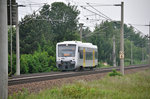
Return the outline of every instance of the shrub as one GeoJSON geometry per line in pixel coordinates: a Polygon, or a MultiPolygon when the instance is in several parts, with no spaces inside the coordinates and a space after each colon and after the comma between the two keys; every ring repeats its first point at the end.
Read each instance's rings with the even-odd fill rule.
{"type": "Polygon", "coordinates": [[[112,72],[109,73],[109,76],[121,76],[123,75],[119,72],[118,72],[114,69],[113,68],[112,72]]]}
{"type": "Polygon", "coordinates": [[[21,55],[20,64],[20,70],[21,74],[25,74],[29,72],[29,68],[28,63],[29,65],[28,61],[31,59],[29,58],[33,55],[27,54],[23,54],[25,55],[21,55]]]}
{"type": "Polygon", "coordinates": [[[45,51],[39,51],[41,52],[35,51],[34,54],[27,54],[21,55],[21,73],[24,74],[29,73],[33,73],[44,72],[57,71],[55,60],[56,59],[55,56],[49,56],[47,52],[45,51]]]}

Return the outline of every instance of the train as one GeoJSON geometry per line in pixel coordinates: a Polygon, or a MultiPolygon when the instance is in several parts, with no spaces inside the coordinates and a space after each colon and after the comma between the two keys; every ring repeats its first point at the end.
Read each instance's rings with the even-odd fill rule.
{"type": "Polygon", "coordinates": [[[97,46],[92,44],[93,43],[84,43],[80,41],[62,41],[64,42],[60,42],[56,44],[56,65],[58,69],[63,71],[68,70],[81,70],[87,68],[91,69],[95,68],[98,64],[98,50],[97,46]]]}

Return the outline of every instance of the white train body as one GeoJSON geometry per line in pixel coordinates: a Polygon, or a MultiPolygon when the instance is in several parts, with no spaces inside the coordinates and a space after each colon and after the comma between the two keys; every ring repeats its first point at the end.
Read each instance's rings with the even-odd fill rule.
{"type": "Polygon", "coordinates": [[[87,67],[91,68],[96,67],[96,66],[98,63],[98,57],[97,59],[98,54],[97,50],[97,46],[90,43],[83,43],[79,41],[66,41],[58,43],[57,42],[56,49],[56,63],[57,67],[61,70],[74,70],[78,68],[82,68],[87,67]]]}

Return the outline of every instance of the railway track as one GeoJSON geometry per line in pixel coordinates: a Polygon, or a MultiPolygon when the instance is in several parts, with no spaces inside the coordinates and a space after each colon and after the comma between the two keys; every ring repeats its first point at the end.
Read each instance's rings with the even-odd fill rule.
{"type": "MultiPolygon", "coordinates": [[[[113,67],[109,68],[97,68],[91,71],[86,71],[88,70],[84,71],[70,72],[54,72],[46,73],[30,74],[17,76],[11,77],[9,77],[8,82],[8,86],[10,86],[15,85],[28,83],[42,81],[49,80],[58,79],[71,77],[80,76],[94,74],[108,72],[112,71],[112,69],[120,70],[119,69],[119,67],[113,67]]],[[[148,67],[150,65],[144,64],[143,65],[139,65],[133,66],[134,65],[126,67],[125,66],[125,70],[129,69],[140,68],[148,67]]]]}

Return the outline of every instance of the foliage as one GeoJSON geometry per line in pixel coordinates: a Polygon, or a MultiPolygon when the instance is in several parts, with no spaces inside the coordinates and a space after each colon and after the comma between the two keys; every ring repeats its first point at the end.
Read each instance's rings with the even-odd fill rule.
{"type": "Polygon", "coordinates": [[[75,32],[77,29],[77,23],[78,21],[77,16],[79,15],[79,11],[78,11],[76,6],[73,6],[69,4],[67,5],[61,2],[56,2],[52,4],[51,7],[51,12],[50,10],[49,15],[48,17],[53,21],[51,21],[53,33],[54,33],[56,37],[55,36],[55,40],[58,42],[60,41],[71,40],[75,40],[78,38],[75,36],[75,32]]]}
{"type": "Polygon", "coordinates": [[[112,72],[109,73],[109,76],[122,76],[122,74],[121,73],[116,71],[116,69],[113,69],[112,72]]]}
{"type": "Polygon", "coordinates": [[[35,19],[31,19],[31,17],[30,19],[31,15],[28,15],[21,21],[25,22],[23,21],[27,22],[27,23],[20,25],[20,46],[21,46],[20,50],[22,51],[19,51],[23,54],[31,54],[38,49],[38,45],[42,43],[43,41],[43,37],[42,39],[43,35],[46,41],[47,42],[52,40],[53,36],[53,35],[50,34],[52,30],[51,29],[51,24],[49,22],[45,21],[38,21],[35,19]],[[30,22],[27,21],[31,20],[30,21],[30,22]]]}
{"type": "Polygon", "coordinates": [[[54,72],[54,70],[57,71],[57,69],[55,63],[55,57],[49,56],[47,52],[45,51],[39,52],[35,51],[33,55],[31,54],[25,54],[21,56],[21,73],[32,73],[45,72],[49,72],[53,70],[54,72]]]}
{"type": "MultiPolygon", "coordinates": [[[[53,52],[54,53],[49,47],[49,50],[47,51],[43,51],[39,49],[40,50],[36,51],[32,54],[25,54],[21,55],[20,62],[20,70],[21,74],[34,73],[43,72],[58,71],[58,68],[57,70],[55,63],[56,65],[55,60],[56,62],[55,56],[53,56],[53,52]]],[[[12,73],[11,73],[10,58],[10,54],[8,58],[9,62],[9,69],[8,67],[9,71],[7,71],[12,74],[15,74],[16,70],[16,56],[14,53],[12,59],[12,73]]]]}
{"type": "Polygon", "coordinates": [[[133,74],[128,75],[120,77],[121,76],[108,77],[110,76],[104,77],[104,78],[100,80],[90,81],[91,82],[83,81],[75,81],[77,82],[73,84],[63,85],[61,88],[60,86],[57,88],[49,89],[42,91],[39,93],[32,93],[30,94],[24,90],[23,93],[15,94],[11,96],[10,94],[8,98],[9,99],[42,99],[40,98],[49,99],[149,99],[150,97],[150,93],[149,95],[150,89],[150,71],[148,70],[149,71],[144,71],[133,74]]]}

